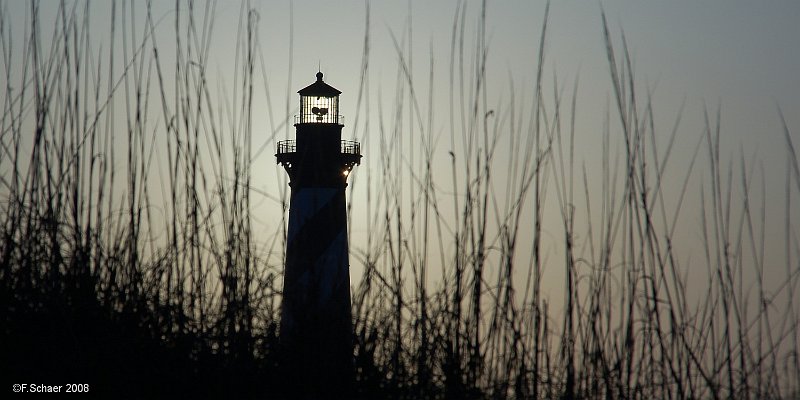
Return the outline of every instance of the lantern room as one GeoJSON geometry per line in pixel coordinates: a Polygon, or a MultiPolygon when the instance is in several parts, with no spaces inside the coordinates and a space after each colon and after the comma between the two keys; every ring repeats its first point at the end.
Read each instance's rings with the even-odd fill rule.
{"type": "Polygon", "coordinates": [[[296,122],[300,124],[313,124],[317,123],[328,124],[341,124],[341,117],[338,113],[338,107],[340,91],[327,84],[323,80],[323,74],[319,71],[316,75],[317,81],[310,85],[298,91],[300,98],[300,113],[296,122]]]}

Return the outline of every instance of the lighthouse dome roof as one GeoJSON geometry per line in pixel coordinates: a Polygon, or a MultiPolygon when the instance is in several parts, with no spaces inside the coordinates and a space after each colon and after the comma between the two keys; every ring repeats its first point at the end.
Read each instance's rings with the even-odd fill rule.
{"type": "Polygon", "coordinates": [[[298,91],[301,96],[315,96],[332,97],[341,94],[341,91],[329,85],[323,81],[323,75],[321,71],[316,74],[317,80],[315,82],[298,91]]]}

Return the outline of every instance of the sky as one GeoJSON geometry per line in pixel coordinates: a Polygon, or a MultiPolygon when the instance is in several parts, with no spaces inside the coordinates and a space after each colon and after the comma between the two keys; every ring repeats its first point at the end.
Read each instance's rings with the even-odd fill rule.
{"type": "MultiPolygon", "coordinates": [[[[648,93],[653,102],[659,142],[665,143],[679,112],[681,121],[673,156],[682,169],[704,131],[704,109],[712,116],[721,112],[722,155],[736,161],[742,156],[764,176],[768,205],[767,222],[782,229],[786,206],[783,200],[787,167],[786,143],[778,110],[782,110],[796,147],[800,141],[800,9],[797,1],[681,0],[654,2],[626,0],[585,1],[559,0],[551,3],[545,47],[545,96],[552,99],[553,83],[568,97],[577,81],[576,156],[591,169],[599,159],[603,127],[614,107],[602,26],[604,11],[618,54],[624,32],[640,93],[648,93]]],[[[380,132],[397,105],[400,54],[407,63],[421,107],[433,115],[432,131],[440,137],[433,153],[443,192],[451,191],[447,153],[454,150],[450,144],[449,88],[452,30],[457,10],[463,11],[467,67],[474,52],[482,3],[475,1],[314,1],[310,0],[249,1],[258,21],[257,40],[263,58],[256,75],[267,77],[267,82],[258,82],[252,122],[255,202],[254,219],[265,236],[280,228],[279,185],[286,185],[285,177],[273,157],[274,141],[294,137],[292,127],[281,123],[297,113],[297,91],[314,81],[314,74],[321,68],[327,82],[342,91],[340,109],[345,118],[344,136],[364,142],[364,161],[351,178],[352,197],[351,250],[363,249],[371,220],[361,216],[370,189],[380,178],[367,179],[367,170],[380,175],[380,132]],[[368,66],[362,103],[356,104],[362,83],[361,68],[366,60],[368,66]],[[434,73],[432,102],[428,100],[428,76],[432,64],[434,73]],[[365,59],[365,33],[368,37],[368,55],[365,59]]],[[[487,1],[485,26],[487,43],[486,98],[490,109],[507,110],[512,89],[520,110],[531,104],[546,1],[487,1]]],[[[231,60],[235,59],[242,4],[233,0],[215,3],[208,70],[217,87],[235,87],[231,60]]],[[[153,2],[163,59],[169,61],[173,37],[174,2],[153,2]]],[[[110,5],[100,1],[91,3],[91,28],[97,48],[108,47],[110,5]]],[[[14,16],[10,30],[23,37],[26,2],[2,2],[2,11],[14,16]]],[[[689,244],[699,238],[692,221],[699,211],[688,208],[686,237],[687,257],[700,259],[699,251],[689,244]]],[[[44,22],[53,19],[59,2],[41,1],[44,22]]],[[[119,8],[134,8],[139,22],[143,19],[144,2],[117,2],[119,8]]],[[[767,230],[768,242],[782,242],[781,229],[767,230]]],[[[352,283],[359,282],[359,270],[354,264],[352,283]]],[[[701,176],[692,181],[695,189],[705,179],[701,176]]],[[[415,130],[411,123],[400,128],[415,130]]],[[[199,1],[198,14],[206,4],[199,1]]]]}
{"type": "MultiPolygon", "coordinates": [[[[671,1],[667,2],[611,1],[590,2],[565,0],[551,3],[545,50],[546,81],[557,79],[568,94],[578,79],[577,146],[579,157],[597,163],[600,134],[612,95],[600,13],[605,12],[618,53],[623,32],[628,44],[640,93],[652,94],[660,140],[665,141],[679,113],[681,120],[673,159],[678,160],[677,177],[705,129],[704,109],[713,117],[719,110],[721,117],[722,156],[737,159],[741,156],[764,171],[771,213],[766,217],[770,226],[780,226],[786,207],[781,201],[785,188],[786,148],[778,108],[783,112],[795,143],[800,142],[798,131],[800,103],[800,24],[800,3],[789,1],[758,2],[738,1],[671,1]]],[[[428,67],[433,53],[436,83],[434,131],[448,129],[448,68],[454,15],[459,4],[466,7],[466,37],[474,37],[481,6],[480,2],[431,1],[423,2],[369,2],[369,80],[373,115],[378,102],[390,110],[399,60],[395,41],[407,46],[409,23],[411,27],[411,62],[418,93],[426,93],[428,67]]],[[[274,73],[283,77],[288,56],[286,14],[291,3],[294,16],[291,89],[310,83],[319,62],[328,82],[342,91],[342,112],[351,119],[358,89],[365,30],[365,1],[328,2],[298,1],[256,4],[263,22],[264,43],[280,62],[274,73]]],[[[489,1],[486,25],[488,44],[487,81],[490,104],[508,100],[510,78],[521,97],[533,87],[545,1],[489,1]]],[[[698,211],[686,208],[686,234],[677,236],[689,243],[701,239],[696,226],[698,211]]],[[[377,165],[373,138],[365,153],[365,163],[357,173],[377,165]]],[[[782,232],[767,230],[768,243],[783,243],[782,232]]],[[[689,266],[701,259],[700,249],[686,251],[689,266]]],[[[689,196],[697,205],[698,187],[705,178],[694,181],[689,196]]],[[[442,155],[450,149],[444,138],[437,149],[442,155]]],[[[358,232],[365,224],[356,219],[350,231],[358,232]]]]}

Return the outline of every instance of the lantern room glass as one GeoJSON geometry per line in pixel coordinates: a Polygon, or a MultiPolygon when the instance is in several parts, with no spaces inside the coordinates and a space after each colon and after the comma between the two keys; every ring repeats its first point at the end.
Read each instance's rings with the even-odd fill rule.
{"type": "Polygon", "coordinates": [[[310,95],[308,96],[301,96],[301,102],[300,123],[338,123],[338,95],[330,97],[310,95]]]}

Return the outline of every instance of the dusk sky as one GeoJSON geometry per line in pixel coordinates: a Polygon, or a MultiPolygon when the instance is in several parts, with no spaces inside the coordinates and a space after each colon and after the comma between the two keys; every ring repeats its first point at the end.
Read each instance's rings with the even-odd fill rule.
{"type": "MultiPolygon", "coordinates": [[[[800,76],[800,3],[793,1],[680,1],[646,2],[626,0],[588,1],[552,1],[545,45],[544,92],[546,107],[552,107],[553,81],[568,105],[577,80],[576,162],[592,171],[600,161],[601,138],[607,119],[615,133],[616,114],[603,35],[601,10],[605,11],[618,58],[622,53],[622,32],[627,40],[640,99],[652,98],[657,140],[663,146],[683,106],[673,155],[672,179],[665,183],[666,193],[679,188],[695,146],[704,135],[704,107],[712,120],[720,109],[723,167],[743,157],[757,181],[765,177],[766,200],[767,212],[767,243],[783,242],[787,161],[786,143],[778,110],[782,110],[796,147],[800,141],[800,76]]],[[[408,64],[423,118],[433,114],[432,130],[437,139],[433,154],[439,187],[446,193],[451,187],[448,152],[460,150],[451,148],[449,121],[451,42],[456,11],[464,12],[464,66],[468,75],[474,63],[481,3],[476,1],[294,1],[250,1],[258,19],[257,44],[260,49],[252,124],[254,212],[257,227],[267,237],[280,230],[280,187],[287,191],[285,173],[273,160],[275,141],[294,137],[290,118],[299,111],[296,91],[312,82],[319,67],[325,75],[325,81],[342,91],[340,111],[345,116],[343,136],[363,141],[364,161],[352,174],[351,250],[363,249],[368,222],[363,215],[368,189],[367,171],[375,172],[368,185],[380,185],[379,125],[382,117],[385,131],[391,133],[398,88],[404,84],[399,71],[399,50],[408,64]],[[368,33],[368,66],[361,107],[357,108],[365,33],[368,33]],[[430,63],[434,74],[433,103],[428,103],[430,63]]],[[[530,114],[545,1],[487,1],[486,14],[486,107],[507,116],[512,85],[518,110],[530,114]]],[[[241,9],[239,1],[214,3],[214,20],[206,74],[215,82],[210,86],[231,92],[241,9]]],[[[687,222],[676,236],[686,244],[697,240],[698,186],[705,182],[706,152],[702,150],[682,213],[687,222]]],[[[153,12],[162,62],[168,65],[174,53],[174,2],[153,2],[153,12]]],[[[90,10],[95,54],[108,50],[110,6],[104,2],[92,2],[90,10]]],[[[141,36],[145,12],[144,2],[117,2],[118,20],[139,21],[117,30],[131,29],[141,36]],[[130,10],[133,3],[134,16],[120,17],[121,9],[130,10]]],[[[3,10],[15,16],[10,28],[16,44],[20,46],[28,4],[24,2],[3,2],[3,10]]],[[[53,24],[57,1],[41,2],[44,38],[53,24]]],[[[699,263],[702,257],[696,248],[683,253],[699,263]]],[[[558,216],[553,215],[550,235],[557,237],[558,216]]],[[[359,281],[359,267],[353,261],[352,282],[359,281]]],[[[497,158],[502,160],[507,146],[501,146],[497,158]]],[[[201,15],[206,4],[198,4],[196,12],[201,15]]],[[[612,132],[617,145],[621,136],[612,132]]],[[[503,177],[502,167],[494,176],[503,177]]],[[[219,91],[221,104],[226,97],[219,91]]]]}
{"type": "MultiPolygon", "coordinates": [[[[652,95],[658,140],[664,144],[683,105],[671,169],[676,179],[667,187],[676,191],[695,146],[703,136],[705,106],[713,122],[718,109],[721,113],[722,159],[745,159],[757,179],[766,176],[768,243],[783,245],[784,194],[787,166],[787,153],[778,108],[782,109],[796,146],[800,139],[796,129],[800,121],[800,45],[800,6],[797,2],[691,1],[645,2],[631,1],[553,1],[545,46],[545,98],[551,98],[554,78],[568,99],[578,78],[577,121],[577,158],[584,160],[590,171],[600,159],[597,151],[607,110],[613,123],[616,119],[602,28],[601,9],[605,11],[618,56],[621,52],[621,36],[623,31],[629,47],[641,99],[652,95]]],[[[298,1],[254,4],[261,17],[260,38],[272,60],[268,70],[276,97],[310,83],[319,62],[328,82],[343,91],[342,102],[346,134],[367,142],[364,164],[357,169],[353,210],[362,208],[365,170],[379,165],[376,143],[378,103],[383,103],[384,115],[392,115],[399,57],[393,40],[406,47],[411,24],[411,60],[417,94],[426,108],[428,72],[432,53],[436,86],[434,94],[434,131],[441,134],[436,154],[441,155],[442,185],[447,186],[450,169],[447,160],[449,123],[448,110],[450,47],[454,16],[458,7],[466,7],[466,64],[471,63],[481,2],[370,2],[369,52],[370,132],[352,132],[364,38],[366,7],[363,1],[327,2],[298,1]],[[290,3],[295,17],[291,82],[287,89],[289,47],[286,41],[290,3]]],[[[545,1],[503,1],[488,2],[486,27],[488,43],[487,84],[490,109],[496,104],[508,105],[509,80],[513,81],[518,101],[530,105],[545,1]]],[[[706,151],[702,149],[683,212],[687,219],[680,227],[676,240],[694,244],[700,237],[697,223],[700,185],[710,179],[699,172],[707,169],[706,151]]],[[[701,265],[702,253],[698,248],[684,251],[689,266],[701,265]]],[[[355,234],[366,229],[355,214],[351,230],[355,234]]],[[[237,19],[220,17],[219,33],[223,24],[237,19]]],[[[265,152],[265,169],[271,162],[271,154],[265,152]]],[[[229,6],[232,16],[238,10],[229,6]]],[[[504,174],[501,166],[495,176],[504,174]]]]}

